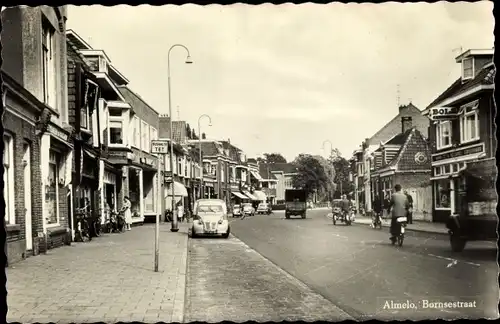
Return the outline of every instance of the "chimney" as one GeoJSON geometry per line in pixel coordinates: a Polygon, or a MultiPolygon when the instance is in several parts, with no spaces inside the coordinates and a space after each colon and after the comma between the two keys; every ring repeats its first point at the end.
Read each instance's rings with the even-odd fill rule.
{"type": "Polygon", "coordinates": [[[170,118],[167,114],[163,114],[159,116],[159,125],[158,138],[161,139],[170,139],[170,118]]]}
{"type": "Polygon", "coordinates": [[[408,116],[407,117],[403,117],[401,118],[402,128],[402,133],[403,133],[412,128],[412,117],[408,116]]]}

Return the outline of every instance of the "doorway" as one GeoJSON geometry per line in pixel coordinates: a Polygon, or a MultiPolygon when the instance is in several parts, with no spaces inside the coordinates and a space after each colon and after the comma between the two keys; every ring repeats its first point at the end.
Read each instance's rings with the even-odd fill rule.
{"type": "Polygon", "coordinates": [[[32,206],[31,177],[31,162],[30,145],[27,143],[25,143],[23,149],[23,155],[24,177],[24,194],[25,216],[25,226],[26,248],[27,251],[32,251],[33,249],[32,221],[32,206]]]}

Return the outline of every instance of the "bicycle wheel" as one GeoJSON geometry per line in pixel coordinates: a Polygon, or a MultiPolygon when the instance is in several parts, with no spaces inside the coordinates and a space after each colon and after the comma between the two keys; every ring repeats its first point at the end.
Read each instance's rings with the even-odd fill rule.
{"type": "Polygon", "coordinates": [[[98,237],[100,236],[101,232],[101,230],[99,222],[95,222],[94,224],[94,228],[95,236],[98,237]]]}

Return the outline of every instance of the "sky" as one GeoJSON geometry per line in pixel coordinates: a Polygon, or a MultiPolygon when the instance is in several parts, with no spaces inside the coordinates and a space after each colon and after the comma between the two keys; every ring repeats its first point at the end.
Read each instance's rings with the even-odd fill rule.
{"type": "Polygon", "coordinates": [[[167,56],[169,48],[175,44],[184,44],[189,50],[195,64],[185,65],[186,51],[180,47],[173,48],[170,57],[172,109],[173,120],[185,120],[197,130],[199,115],[208,114],[213,122],[210,128],[207,119],[201,119],[201,129],[209,139],[227,140],[244,151],[250,158],[268,152],[278,152],[291,161],[300,153],[326,155],[330,148],[329,140],[347,159],[364,139],[371,136],[398,113],[398,104],[412,103],[422,111],[460,75],[460,66],[453,60],[460,52],[472,48],[492,48],[494,44],[492,2],[482,1],[473,3],[429,3],[339,4],[295,4],[250,6],[245,4],[200,6],[191,4],[179,6],[69,6],[67,27],[75,31],[94,48],[104,50],[115,67],[130,80],[129,87],[161,114],[168,114],[167,56]]]}

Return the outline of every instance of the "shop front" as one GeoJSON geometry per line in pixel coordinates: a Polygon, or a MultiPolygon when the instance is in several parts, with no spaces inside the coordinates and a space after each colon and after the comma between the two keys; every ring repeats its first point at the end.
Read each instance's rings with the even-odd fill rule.
{"type": "Polygon", "coordinates": [[[155,156],[133,149],[133,157],[129,172],[129,197],[131,202],[132,222],[135,223],[139,223],[144,222],[144,217],[154,217],[157,213],[157,178],[158,160],[155,156]]]}
{"type": "Polygon", "coordinates": [[[176,180],[172,181],[174,182],[166,182],[165,199],[166,203],[165,208],[167,210],[171,210],[172,208],[172,197],[174,194],[174,205],[176,206],[181,205],[185,208],[186,208],[184,204],[184,198],[188,198],[188,193],[186,188],[184,184],[176,180]],[[172,194],[172,188],[173,187],[174,191],[172,194]]]}
{"type": "Polygon", "coordinates": [[[41,136],[41,174],[42,176],[43,206],[42,210],[46,250],[68,244],[71,237],[70,230],[70,223],[72,216],[72,208],[70,199],[72,191],[71,183],[73,151],[73,146],[69,136],[69,132],[53,124],[48,124],[48,132],[41,136]]]}
{"type": "Polygon", "coordinates": [[[73,178],[73,213],[73,217],[70,226],[72,233],[72,237],[74,240],[75,229],[77,228],[76,211],[78,209],[89,205],[91,217],[102,217],[99,212],[100,211],[99,196],[98,197],[99,189],[99,176],[98,172],[99,168],[99,163],[97,153],[90,149],[85,148],[81,148],[76,144],[74,153],[75,159],[75,174],[73,178]]]}
{"type": "Polygon", "coordinates": [[[217,199],[218,197],[216,189],[217,184],[215,179],[208,178],[204,178],[204,186],[203,184],[204,195],[203,195],[205,199],[217,199]]]}
{"type": "Polygon", "coordinates": [[[485,153],[485,147],[484,143],[480,143],[446,152],[432,155],[432,179],[431,177],[433,200],[433,222],[446,222],[451,214],[456,214],[458,207],[459,193],[458,189],[465,186],[464,180],[460,176],[460,172],[466,169],[468,162],[474,162],[480,160],[485,153]]]}

